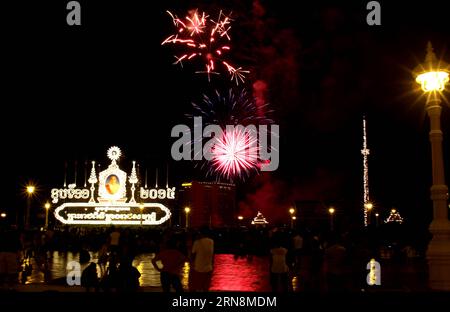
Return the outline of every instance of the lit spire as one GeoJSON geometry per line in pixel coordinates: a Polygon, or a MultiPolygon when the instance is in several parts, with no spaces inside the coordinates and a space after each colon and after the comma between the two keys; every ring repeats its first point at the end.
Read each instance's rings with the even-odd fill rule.
{"type": "Polygon", "coordinates": [[[367,142],[366,124],[365,115],[363,118],[363,150],[362,148],[361,153],[363,156],[363,192],[364,190],[363,198],[363,202],[364,222],[364,226],[368,226],[368,212],[370,203],[369,194],[369,187],[368,164],[368,157],[370,153],[370,150],[368,149],[367,142]]]}

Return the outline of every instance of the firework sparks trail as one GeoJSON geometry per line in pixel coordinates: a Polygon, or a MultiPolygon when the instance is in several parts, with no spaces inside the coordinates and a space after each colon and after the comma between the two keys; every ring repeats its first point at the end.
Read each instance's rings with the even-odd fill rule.
{"type": "Polygon", "coordinates": [[[234,80],[237,85],[240,82],[244,82],[245,76],[249,71],[242,68],[231,65],[230,62],[225,60],[226,56],[231,49],[230,42],[231,42],[230,33],[232,19],[221,11],[220,12],[217,20],[210,19],[206,13],[199,13],[195,10],[190,16],[186,16],[184,20],[180,19],[169,11],[166,12],[171,16],[174,25],[177,29],[176,33],[169,36],[162,43],[162,45],[171,44],[183,47],[185,51],[179,55],[175,55],[176,60],[173,64],[179,64],[183,67],[183,61],[192,61],[198,58],[203,64],[205,70],[197,71],[195,73],[206,73],[210,82],[210,74],[219,74],[217,66],[223,67],[229,74],[230,80],[234,80]]]}
{"type": "MultiPolygon", "coordinates": [[[[206,125],[213,124],[219,125],[223,128],[227,125],[237,125],[239,124],[244,126],[251,125],[272,124],[274,121],[266,117],[266,114],[261,114],[261,111],[267,111],[267,113],[272,113],[272,111],[267,109],[269,105],[267,103],[257,106],[255,98],[244,89],[239,90],[229,89],[226,95],[222,95],[219,91],[216,90],[213,96],[203,95],[203,100],[200,104],[192,103],[194,110],[194,114],[204,117],[203,120],[206,125]]],[[[188,115],[191,119],[194,115],[188,115]]]]}

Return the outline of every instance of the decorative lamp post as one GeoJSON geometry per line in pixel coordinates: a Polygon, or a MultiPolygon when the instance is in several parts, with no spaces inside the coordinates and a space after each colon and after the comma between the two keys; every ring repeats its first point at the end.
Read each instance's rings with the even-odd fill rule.
{"type": "Polygon", "coordinates": [[[429,227],[429,231],[434,235],[428,247],[427,254],[429,269],[429,286],[433,289],[450,291],[450,223],[448,219],[448,210],[447,206],[448,194],[448,188],[445,183],[442,144],[443,136],[440,125],[441,105],[441,94],[449,80],[450,65],[437,59],[430,42],[428,42],[426,58],[424,63],[419,65],[414,69],[413,74],[416,82],[420,84],[423,91],[426,97],[426,110],[430,120],[430,128],[429,137],[431,145],[432,171],[432,175],[431,198],[433,202],[433,219],[429,227]]]}
{"type": "Polygon", "coordinates": [[[49,202],[46,202],[44,206],[46,212],[45,219],[45,229],[48,229],[48,220],[49,210],[51,206],[49,202]]]}
{"type": "Polygon", "coordinates": [[[332,207],[328,209],[328,211],[330,215],[330,230],[333,231],[334,229],[334,217],[335,209],[332,207]]]}
{"type": "Polygon", "coordinates": [[[294,226],[294,223],[297,218],[296,216],[292,216],[291,219],[291,230],[294,226]]]}
{"type": "Polygon", "coordinates": [[[237,216],[237,218],[238,222],[237,220],[237,226],[240,227],[242,226],[243,217],[244,216],[241,215],[237,216]]]}
{"type": "Polygon", "coordinates": [[[371,222],[371,213],[373,208],[373,204],[370,202],[368,202],[364,204],[365,211],[366,211],[367,220],[367,224],[368,226],[371,222]]]}
{"type": "Polygon", "coordinates": [[[27,205],[26,209],[25,220],[24,225],[25,229],[29,229],[30,225],[30,218],[31,200],[33,195],[36,189],[35,186],[31,185],[29,185],[26,187],[27,199],[27,205]]]}
{"type": "Polygon", "coordinates": [[[294,220],[295,209],[294,208],[290,208],[289,211],[291,217],[290,228],[293,229],[294,223],[295,218],[294,220]]]}

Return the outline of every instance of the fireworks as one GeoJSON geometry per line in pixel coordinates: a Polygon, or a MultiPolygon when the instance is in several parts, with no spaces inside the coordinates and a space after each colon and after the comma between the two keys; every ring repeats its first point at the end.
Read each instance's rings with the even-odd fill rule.
{"type": "Polygon", "coordinates": [[[244,89],[238,91],[230,88],[225,96],[223,96],[216,90],[213,96],[203,95],[203,100],[200,104],[192,103],[195,113],[196,114],[202,116],[206,124],[215,124],[219,125],[223,128],[227,125],[237,125],[239,124],[245,126],[249,125],[272,124],[272,120],[266,117],[266,111],[269,104],[257,105],[256,104],[255,98],[244,89]]]}
{"type": "Polygon", "coordinates": [[[167,10],[167,13],[171,16],[174,25],[177,29],[176,33],[171,35],[162,42],[162,45],[171,44],[179,46],[183,48],[185,52],[175,55],[176,61],[173,63],[182,65],[183,61],[201,60],[205,69],[195,73],[206,73],[210,81],[210,74],[219,74],[217,67],[221,67],[229,73],[230,79],[235,81],[236,83],[243,82],[245,78],[245,74],[250,72],[240,67],[233,66],[230,62],[224,59],[231,49],[230,42],[231,40],[229,32],[231,28],[232,19],[221,11],[220,12],[217,20],[210,19],[208,14],[195,11],[182,20],[167,10]]]}
{"type": "Polygon", "coordinates": [[[212,151],[212,165],[211,170],[217,174],[229,180],[232,180],[236,177],[243,177],[249,175],[253,171],[258,171],[259,165],[259,158],[258,160],[259,148],[256,130],[249,132],[244,130],[244,127],[234,127],[225,130],[222,134],[216,137],[212,151]]]}
{"type": "MultiPolygon", "coordinates": [[[[198,116],[202,117],[203,126],[212,125],[220,126],[221,132],[214,137],[213,144],[211,150],[211,159],[200,161],[202,169],[207,169],[207,175],[215,176],[221,178],[231,181],[244,178],[249,176],[253,173],[260,171],[262,165],[266,164],[266,161],[260,159],[261,148],[260,141],[261,135],[266,136],[273,133],[265,128],[257,127],[261,125],[269,125],[273,123],[272,119],[267,118],[265,114],[268,104],[257,106],[255,98],[244,90],[239,90],[229,89],[224,97],[216,90],[213,96],[203,95],[203,101],[199,104],[193,103],[194,113],[191,117],[198,116]]],[[[203,141],[206,138],[198,138],[203,141]]]]}

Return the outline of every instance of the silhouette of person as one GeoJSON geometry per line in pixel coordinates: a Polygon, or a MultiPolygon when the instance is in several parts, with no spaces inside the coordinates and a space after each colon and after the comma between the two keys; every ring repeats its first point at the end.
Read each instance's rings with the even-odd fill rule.
{"type": "Polygon", "coordinates": [[[119,190],[120,186],[118,179],[116,175],[111,175],[108,180],[105,186],[105,187],[109,194],[113,195],[119,190]]]}
{"type": "Polygon", "coordinates": [[[183,291],[180,279],[180,272],[185,262],[186,258],[176,247],[176,242],[174,238],[170,238],[166,245],[166,249],[160,251],[151,261],[156,270],[160,272],[160,278],[162,287],[164,292],[169,292],[172,285],[176,292],[183,292],[183,291]],[[161,269],[158,265],[158,261],[162,262],[163,267],[161,269]]]}
{"type": "Polygon", "coordinates": [[[81,282],[82,286],[86,288],[86,292],[90,292],[91,288],[98,292],[99,288],[99,282],[96,270],[96,263],[92,262],[83,270],[81,277],[81,282]]]}
{"type": "Polygon", "coordinates": [[[210,238],[210,232],[208,227],[202,227],[199,234],[198,238],[194,241],[191,254],[192,262],[189,281],[189,287],[190,291],[194,291],[207,292],[210,286],[212,276],[214,261],[214,242],[212,238],[210,238]]]}

